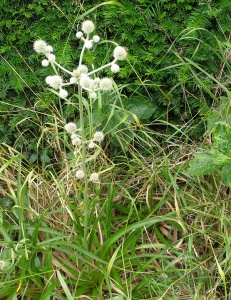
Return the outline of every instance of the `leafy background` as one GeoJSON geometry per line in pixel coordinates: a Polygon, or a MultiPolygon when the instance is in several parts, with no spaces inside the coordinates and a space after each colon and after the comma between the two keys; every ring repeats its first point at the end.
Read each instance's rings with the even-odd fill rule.
{"type": "MultiPolygon", "coordinates": [[[[144,122],[154,124],[159,120],[164,120],[173,124],[183,124],[193,117],[195,121],[193,133],[197,138],[203,133],[204,125],[200,120],[214,102],[213,95],[220,96],[222,92],[216,89],[213,80],[194,66],[202,66],[204,71],[218,78],[221,70],[229,75],[230,68],[228,64],[223,67],[221,62],[220,49],[227,47],[227,59],[231,49],[225,44],[229,39],[229,35],[231,28],[231,4],[227,1],[165,0],[154,3],[150,0],[144,0],[134,1],[122,0],[118,2],[110,1],[106,4],[101,1],[52,1],[48,0],[10,1],[3,0],[0,4],[1,17],[0,26],[0,111],[1,115],[0,124],[0,131],[1,141],[30,153],[38,147],[38,139],[43,133],[45,124],[52,123],[55,118],[59,120],[57,125],[62,126],[62,120],[77,118],[74,108],[58,101],[52,93],[47,93],[44,84],[44,80],[49,71],[41,66],[39,56],[32,50],[32,44],[36,39],[40,38],[45,40],[54,47],[57,58],[66,68],[73,69],[77,63],[80,48],[75,33],[82,19],[91,18],[96,24],[97,32],[102,38],[102,43],[85,57],[86,63],[97,66],[99,62],[106,62],[110,60],[110,56],[114,45],[106,45],[105,40],[110,39],[129,49],[129,63],[124,63],[119,74],[115,78],[124,96],[124,107],[133,113],[144,122]],[[206,86],[207,93],[201,93],[202,83],[206,86]],[[196,65],[190,67],[187,60],[192,60],[196,65]],[[88,16],[84,15],[89,9],[93,10],[88,16]]],[[[228,77],[223,76],[222,80],[228,77]]]]}

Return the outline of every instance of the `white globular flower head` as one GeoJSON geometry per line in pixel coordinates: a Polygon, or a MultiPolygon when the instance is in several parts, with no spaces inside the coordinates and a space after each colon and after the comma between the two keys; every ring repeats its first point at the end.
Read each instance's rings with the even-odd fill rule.
{"type": "Polygon", "coordinates": [[[118,46],[114,49],[113,56],[115,59],[120,61],[125,59],[127,55],[127,51],[125,50],[126,49],[120,46],[118,46]]]}
{"type": "Polygon", "coordinates": [[[95,85],[96,84],[99,84],[100,82],[100,78],[98,77],[97,76],[94,80],[95,85]]]}
{"type": "Polygon", "coordinates": [[[75,123],[71,122],[69,123],[67,123],[64,127],[65,130],[70,134],[72,134],[76,132],[77,131],[77,127],[75,123]]]}
{"type": "Polygon", "coordinates": [[[49,45],[47,46],[46,47],[45,53],[48,53],[53,52],[53,47],[49,45]]]}
{"type": "Polygon", "coordinates": [[[94,31],[95,27],[94,23],[92,21],[88,20],[87,20],[83,22],[82,25],[82,31],[87,34],[88,34],[94,31]]]}
{"type": "Polygon", "coordinates": [[[73,76],[77,78],[82,74],[87,74],[88,72],[88,67],[84,65],[81,65],[76,68],[78,69],[73,70],[72,75],[73,73],[73,76]]]}
{"type": "Polygon", "coordinates": [[[77,82],[77,78],[75,77],[71,77],[70,80],[70,84],[73,84],[77,82]]]}
{"type": "Polygon", "coordinates": [[[61,88],[62,84],[62,78],[58,75],[52,75],[54,76],[50,76],[46,77],[46,83],[51,87],[54,89],[56,89],[56,90],[61,88]]]}
{"type": "Polygon", "coordinates": [[[92,90],[94,82],[93,81],[90,77],[84,74],[83,73],[80,79],[80,84],[84,89],[88,90],[92,90]]]}
{"type": "Polygon", "coordinates": [[[67,98],[68,94],[69,93],[65,90],[61,88],[60,87],[59,93],[59,97],[63,99],[67,98]]]}
{"type": "Polygon", "coordinates": [[[92,38],[94,43],[98,43],[100,41],[100,37],[98,35],[94,35],[93,38],[92,38]]]}
{"type": "Polygon", "coordinates": [[[97,93],[96,92],[92,92],[90,95],[91,99],[95,100],[97,97],[97,93]]]}
{"type": "Polygon", "coordinates": [[[76,175],[75,173],[77,179],[81,179],[84,178],[84,172],[81,170],[76,171],[76,175]]]}
{"type": "Polygon", "coordinates": [[[83,32],[82,31],[78,31],[76,34],[76,36],[79,40],[83,35],[83,32]]]}
{"type": "Polygon", "coordinates": [[[91,49],[93,46],[93,45],[92,41],[87,40],[87,42],[86,40],[84,44],[87,49],[91,49]]]}
{"type": "Polygon", "coordinates": [[[99,131],[95,132],[95,133],[93,137],[93,141],[99,142],[103,141],[104,137],[104,133],[102,131],[99,131]]]}
{"type": "Polygon", "coordinates": [[[49,62],[55,62],[56,58],[54,54],[50,54],[49,52],[48,57],[49,62]]]}
{"type": "Polygon", "coordinates": [[[100,84],[100,89],[104,91],[108,91],[112,89],[113,88],[113,84],[111,79],[109,78],[103,78],[103,80],[102,78],[100,82],[99,86],[100,84]]]}
{"type": "Polygon", "coordinates": [[[89,182],[90,181],[95,182],[95,183],[99,182],[99,174],[97,173],[92,173],[90,176],[89,182]]]}
{"type": "Polygon", "coordinates": [[[46,53],[46,51],[47,43],[43,40],[38,40],[34,42],[33,47],[35,52],[40,53],[46,53]]]}
{"type": "Polygon", "coordinates": [[[73,138],[72,139],[72,145],[75,146],[80,146],[82,144],[82,140],[77,136],[73,138]]]}
{"type": "Polygon", "coordinates": [[[96,144],[92,141],[90,141],[90,143],[88,145],[89,149],[91,149],[95,148],[96,144]]]}
{"type": "Polygon", "coordinates": [[[119,65],[115,64],[112,64],[111,69],[112,72],[115,73],[119,72],[120,68],[119,65]]]}
{"type": "Polygon", "coordinates": [[[44,67],[48,67],[49,65],[49,61],[47,59],[43,59],[45,60],[42,60],[42,66],[44,67]]]}

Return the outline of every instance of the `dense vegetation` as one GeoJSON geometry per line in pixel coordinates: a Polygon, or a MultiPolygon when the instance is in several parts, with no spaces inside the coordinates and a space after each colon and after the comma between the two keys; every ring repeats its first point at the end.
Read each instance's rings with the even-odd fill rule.
{"type": "Polygon", "coordinates": [[[227,300],[231,298],[230,247],[231,127],[230,118],[231,4],[226,0],[160,0],[83,1],[73,0],[1,0],[0,5],[0,152],[0,299],[82,299],[164,299],[227,300]],[[41,66],[41,53],[33,51],[33,43],[40,38],[53,46],[56,59],[63,67],[60,74],[64,80],[69,80],[63,69],[74,70],[78,65],[83,47],[75,32],[81,29],[83,20],[93,20],[101,41],[84,53],[83,62],[93,70],[111,62],[114,47],[118,45],[124,46],[128,54],[125,60],[119,61],[120,71],[114,75],[109,67],[98,71],[98,77],[113,77],[115,89],[98,94],[98,99],[93,101],[88,91],[82,91],[81,85],[67,86],[68,98],[57,97],[57,92],[48,87],[45,80],[53,68],[41,66]],[[75,133],[84,141],[78,149],[64,128],[69,121],[78,125],[75,133]],[[106,137],[90,150],[85,147],[88,141],[94,142],[93,133],[103,131],[106,137]],[[99,174],[100,180],[87,181],[90,174],[99,174]],[[84,177],[80,178],[74,174],[83,170],[84,177]]]}

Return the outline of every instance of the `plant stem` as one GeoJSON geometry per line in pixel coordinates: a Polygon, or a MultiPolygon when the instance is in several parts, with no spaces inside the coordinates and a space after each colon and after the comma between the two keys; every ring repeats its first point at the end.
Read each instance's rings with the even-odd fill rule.
{"type": "Polygon", "coordinates": [[[87,242],[88,236],[88,230],[89,232],[88,225],[88,214],[89,208],[88,189],[87,169],[86,162],[86,140],[84,126],[84,115],[83,111],[82,92],[82,88],[79,83],[78,86],[79,105],[80,119],[80,126],[82,142],[82,170],[84,173],[84,231],[83,244],[86,250],[88,250],[88,240],[87,242]]]}

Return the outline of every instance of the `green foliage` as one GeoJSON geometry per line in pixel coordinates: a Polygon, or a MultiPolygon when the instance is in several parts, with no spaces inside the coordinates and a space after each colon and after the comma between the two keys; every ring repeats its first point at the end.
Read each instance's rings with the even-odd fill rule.
{"type": "Polygon", "coordinates": [[[223,122],[217,123],[212,134],[213,141],[213,145],[209,149],[205,151],[196,153],[194,159],[190,162],[190,166],[188,172],[189,174],[201,176],[207,174],[211,174],[220,169],[221,169],[221,177],[225,184],[231,187],[231,176],[230,178],[231,170],[231,129],[230,125],[223,122]]]}

